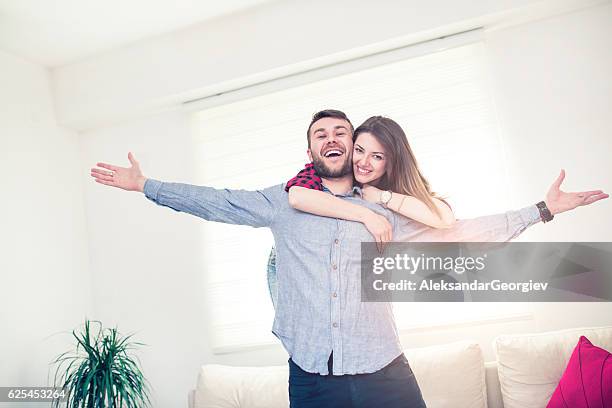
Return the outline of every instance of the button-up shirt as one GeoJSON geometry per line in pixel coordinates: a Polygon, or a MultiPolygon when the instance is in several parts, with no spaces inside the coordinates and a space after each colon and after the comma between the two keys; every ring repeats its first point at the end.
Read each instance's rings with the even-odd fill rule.
{"type": "MultiPolygon", "coordinates": [[[[402,350],[390,302],[361,302],[361,242],[372,242],[371,235],[362,223],[314,215],[296,210],[289,205],[287,192],[282,184],[255,191],[222,189],[178,183],[168,183],[148,178],[144,187],[145,196],[155,203],[211,221],[269,228],[273,233],[277,254],[276,263],[278,286],[278,296],[272,332],[280,341],[295,363],[305,371],[328,375],[327,361],[333,350],[333,375],[370,373],[380,370],[401,354],[402,350]]],[[[338,198],[364,206],[388,218],[393,227],[393,236],[396,241],[442,242],[463,241],[507,241],[517,236],[528,227],[540,221],[539,211],[535,205],[516,211],[459,221],[451,229],[435,229],[397,214],[379,205],[362,199],[359,187],[338,198]]]]}

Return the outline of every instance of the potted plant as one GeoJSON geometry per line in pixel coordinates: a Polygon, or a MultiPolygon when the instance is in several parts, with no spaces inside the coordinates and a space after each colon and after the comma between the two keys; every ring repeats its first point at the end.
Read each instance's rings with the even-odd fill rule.
{"type": "Polygon", "coordinates": [[[116,328],[103,328],[102,322],[86,320],[82,331],[78,333],[74,329],[72,333],[77,342],[76,349],[61,354],[51,364],[57,364],[54,379],[54,386],[64,391],[65,399],[55,399],[52,406],[56,408],[62,406],[74,408],[112,408],[116,407],[137,408],[150,406],[148,381],[143,377],[138,358],[131,355],[129,351],[145,344],[128,341],[133,336],[121,337],[116,328]],[[97,330],[89,330],[92,322],[98,325],[97,330]]]}

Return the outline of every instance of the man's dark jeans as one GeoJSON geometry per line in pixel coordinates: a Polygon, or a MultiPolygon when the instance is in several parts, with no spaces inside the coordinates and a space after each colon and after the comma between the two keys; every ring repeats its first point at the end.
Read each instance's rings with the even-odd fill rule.
{"type": "MultiPolygon", "coordinates": [[[[374,407],[397,408],[426,408],[415,376],[411,369],[405,356],[402,354],[381,370],[367,374],[345,375],[338,376],[309,373],[303,370],[289,358],[289,386],[290,408],[367,408],[374,407]]],[[[332,366],[330,357],[328,364],[330,375],[332,366]]]]}

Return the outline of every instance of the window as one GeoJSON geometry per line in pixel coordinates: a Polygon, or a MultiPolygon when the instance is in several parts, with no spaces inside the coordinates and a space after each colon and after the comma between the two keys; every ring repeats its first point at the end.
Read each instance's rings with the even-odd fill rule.
{"type": "MultiPolygon", "coordinates": [[[[448,196],[459,219],[506,210],[506,173],[502,143],[498,135],[494,106],[489,96],[483,43],[477,42],[396,62],[388,63],[279,91],[209,108],[194,114],[199,182],[219,188],[256,189],[280,183],[292,177],[306,163],[306,129],[312,114],[321,109],[334,108],[345,111],[356,126],[370,116],[379,114],[393,118],[404,128],[424,174],[437,192],[448,196]]],[[[273,240],[268,229],[203,223],[205,242],[203,250],[208,284],[205,295],[208,300],[213,349],[218,352],[278,342],[271,333],[273,310],[266,283],[266,263],[273,240]]],[[[399,329],[474,321],[524,313],[526,305],[518,304],[500,304],[494,309],[475,304],[448,305],[435,304],[396,304],[394,308],[399,329]]]]}

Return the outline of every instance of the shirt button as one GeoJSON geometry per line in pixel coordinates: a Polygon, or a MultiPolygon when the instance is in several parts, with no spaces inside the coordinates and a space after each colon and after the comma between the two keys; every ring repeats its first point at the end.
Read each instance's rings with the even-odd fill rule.
{"type": "Polygon", "coordinates": [[[334,329],[335,328],[339,327],[338,326],[338,325],[335,321],[333,324],[334,329]]]}
{"type": "Polygon", "coordinates": [[[333,264],[332,267],[335,271],[337,269],[337,265],[335,264],[333,264]]]}
{"type": "Polygon", "coordinates": [[[334,242],[336,243],[334,244],[339,244],[339,240],[337,239],[336,238],[334,242]]]}
{"type": "Polygon", "coordinates": [[[333,294],[334,299],[335,298],[337,297],[337,293],[335,291],[333,294]]]}

